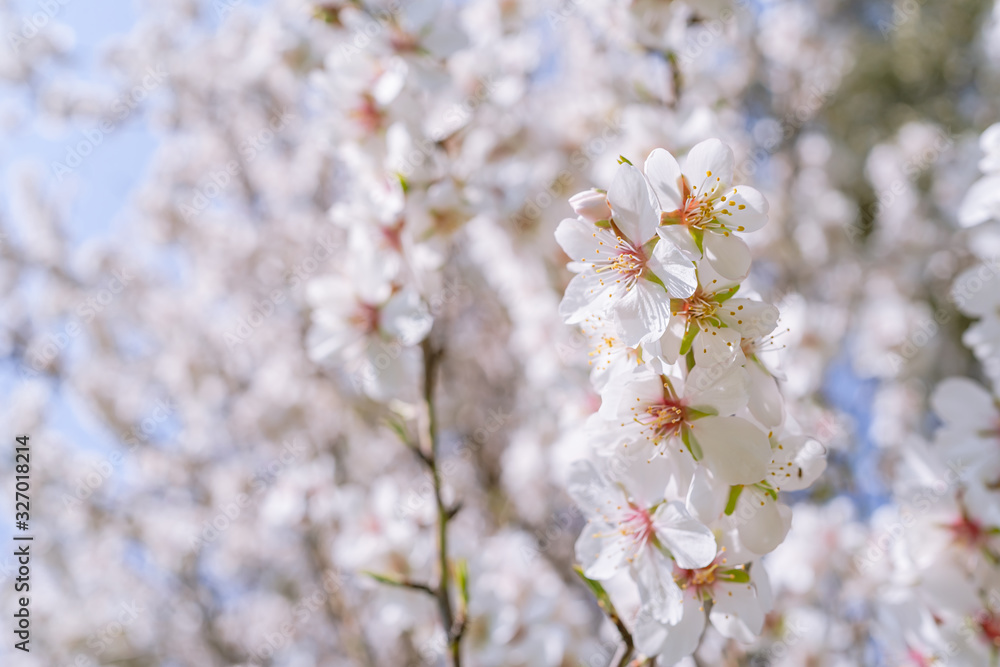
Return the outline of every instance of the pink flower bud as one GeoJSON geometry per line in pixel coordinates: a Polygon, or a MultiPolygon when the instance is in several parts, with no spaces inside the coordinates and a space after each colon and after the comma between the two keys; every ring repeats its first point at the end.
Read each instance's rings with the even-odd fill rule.
{"type": "Polygon", "coordinates": [[[576,194],[569,199],[570,204],[578,215],[584,219],[592,223],[601,220],[607,220],[611,218],[612,213],[608,205],[606,193],[596,190],[589,190],[576,194]]]}

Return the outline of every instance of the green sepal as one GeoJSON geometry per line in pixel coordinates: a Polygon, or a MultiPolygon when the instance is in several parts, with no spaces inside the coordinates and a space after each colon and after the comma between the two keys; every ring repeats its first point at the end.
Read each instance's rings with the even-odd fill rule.
{"type": "Polygon", "coordinates": [[[700,446],[690,430],[689,426],[685,424],[681,430],[681,438],[685,446],[695,461],[700,461],[703,457],[703,453],[700,446]]]}
{"type": "Polygon", "coordinates": [[[700,332],[697,324],[691,321],[689,321],[683,338],[681,343],[680,352],[681,355],[686,355],[691,348],[694,341],[695,336],[700,332]]]}
{"type": "Polygon", "coordinates": [[[689,231],[699,251],[704,254],[703,244],[704,236],[704,230],[700,228],[694,227],[690,227],[689,231]]]}
{"type": "Polygon", "coordinates": [[[716,575],[716,579],[723,579],[735,583],[750,583],[750,573],[743,569],[732,569],[721,572],[716,575]]]}
{"type": "Polygon", "coordinates": [[[726,507],[724,512],[726,516],[732,515],[735,510],[738,500],[743,490],[744,486],[742,485],[736,485],[731,487],[726,507]]]}
{"type": "Polygon", "coordinates": [[[592,223],[597,227],[605,229],[611,229],[612,225],[610,220],[607,219],[603,220],[599,220],[592,223]]]}
{"type": "Polygon", "coordinates": [[[596,597],[599,605],[602,609],[606,613],[612,616],[617,616],[617,613],[607,593],[600,582],[595,581],[586,577],[582,569],[579,565],[575,565],[573,569],[596,597]]]}
{"type": "Polygon", "coordinates": [[[686,415],[690,420],[694,420],[709,416],[718,416],[718,410],[704,405],[701,409],[690,408],[686,408],[686,415]]]}
{"type": "Polygon", "coordinates": [[[620,155],[618,160],[618,164],[628,163],[630,166],[634,166],[628,159],[623,156],[620,155]]]}

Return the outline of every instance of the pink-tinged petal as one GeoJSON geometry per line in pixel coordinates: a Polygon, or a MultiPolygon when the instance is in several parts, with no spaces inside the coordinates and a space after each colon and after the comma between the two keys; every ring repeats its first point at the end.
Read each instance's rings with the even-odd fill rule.
{"type": "Polygon", "coordinates": [[[634,246],[642,245],[655,235],[659,219],[654,207],[653,196],[642,173],[632,165],[621,164],[608,192],[608,198],[613,214],[615,224],[634,246]]]}
{"type": "Polygon", "coordinates": [[[734,156],[732,150],[715,137],[702,142],[693,147],[688,154],[684,164],[683,171],[694,191],[694,195],[701,195],[706,192],[711,192],[714,188],[716,193],[720,195],[732,185],[734,162],[734,156]]]}
{"type": "Polygon", "coordinates": [[[753,416],[763,425],[769,428],[776,427],[783,422],[783,400],[776,380],[758,362],[750,360],[745,366],[750,380],[748,408],[753,416]]]}
{"type": "Polygon", "coordinates": [[[661,238],[656,244],[651,257],[648,261],[648,267],[663,283],[670,298],[686,298],[693,295],[698,285],[697,273],[694,264],[675,246],[670,242],[661,238]]]}
{"type": "Polygon", "coordinates": [[[760,338],[770,333],[776,327],[779,314],[778,310],[774,305],[764,302],[750,299],[734,298],[722,303],[717,312],[718,317],[729,327],[740,333],[743,338],[751,339],[760,338]]]}
{"type": "Polygon", "coordinates": [[[692,408],[704,411],[715,411],[718,415],[726,416],[734,414],[745,406],[748,400],[747,392],[749,380],[745,370],[734,363],[728,366],[718,366],[710,367],[696,365],[689,374],[685,383],[685,399],[692,408]]]}
{"type": "Polygon", "coordinates": [[[634,347],[644,342],[659,339],[666,332],[670,318],[670,300],[663,288],[649,281],[640,279],[624,296],[615,307],[614,311],[617,324],[625,346],[634,347]]]}
{"type": "Polygon", "coordinates": [[[696,335],[692,347],[697,367],[709,367],[721,364],[728,364],[734,361],[740,348],[741,337],[739,333],[729,328],[722,328],[707,326],[696,335]]]}
{"type": "Polygon", "coordinates": [[[603,220],[609,220],[611,217],[611,211],[607,201],[607,194],[593,190],[588,190],[577,194],[570,197],[569,202],[574,211],[581,217],[588,222],[592,223],[603,220]]]}
{"type": "Polygon", "coordinates": [[[678,249],[685,258],[692,261],[696,261],[701,259],[703,255],[697,246],[688,228],[683,225],[677,224],[672,225],[668,225],[657,227],[657,233],[661,239],[669,242],[678,249]]]}
{"type": "Polygon", "coordinates": [[[717,220],[732,232],[751,232],[759,230],[766,224],[769,207],[767,201],[761,193],[752,187],[744,186],[737,186],[724,195],[726,199],[715,204],[715,212],[717,220]]]}
{"type": "Polygon", "coordinates": [[[673,155],[661,148],[657,148],[650,153],[644,165],[644,171],[657,198],[660,208],[667,213],[680,209],[684,203],[680,184],[682,173],[679,165],[673,155]]]}
{"type": "Polygon", "coordinates": [[[967,378],[953,377],[944,380],[938,384],[931,397],[931,404],[935,414],[947,423],[965,427],[969,433],[973,433],[983,430],[992,430],[997,428],[1000,418],[994,399],[982,386],[967,378]]]}
{"type": "Polygon", "coordinates": [[[678,566],[685,569],[695,569],[706,567],[714,560],[717,553],[717,547],[714,535],[710,529],[691,515],[683,504],[678,501],[673,501],[660,505],[652,518],[657,538],[672,554],[678,566]]]}
{"type": "Polygon", "coordinates": [[[704,461],[717,479],[726,485],[752,484],[762,481],[767,476],[767,465],[770,459],[770,448],[767,436],[758,428],[748,421],[739,417],[720,417],[710,416],[695,421],[691,426],[691,431],[704,455],[704,461]]]}
{"type": "Polygon", "coordinates": [[[749,248],[743,240],[731,233],[726,234],[715,231],[710,231],[705,234],[703,244],[705,252],[705,258],[720,275],[731,280],[739,281],[746,277],[749,272],[752,258],[749,248]]]}
{"type": "Polygon", "coordinates": [[[715,601],[710,616],[711,623],[723,636],[746,643],[752,643],[763,629],[764,613],[751,583],[725,583],[716,584],[715,601]]]}

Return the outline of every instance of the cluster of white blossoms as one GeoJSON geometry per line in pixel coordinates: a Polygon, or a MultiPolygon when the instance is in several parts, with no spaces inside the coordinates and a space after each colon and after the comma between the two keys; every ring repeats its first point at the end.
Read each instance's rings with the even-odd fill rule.
{"type": "MultiPolygon", "coordinates": [[[[911,445],[904,453],[904,474],[900,475],[895,495],[913,500],[900,506],[881,527],[889,558],[878,567],[870,555],[860,554],[855,558],[860,570],[877,581],[883,635],[889,653],[915,664],[995,664],[1000,648],[1000,493],[1000,395],[972,378],[952,376],[939,382],[930,396],[930,405],[940,424],[928,446],[911,445]]],[[[977,355],[995,388],[1000,357],[1000,284],[996,256],[1000,210],[997,188],[1000,180],[1000,123],[987,129],[979,141],[985,155],[978,165],[987,174],[971,187],[958,213],[959,225],[975,228],[970,249],[982,261],[957,275],[950,295],[960,311],[979,320],[966,330],[961,340],[977,355]]]]}
{"type": "Polygon", "coordinates": [[[772,603],[768,578],[758,559],[780,545],[790,527],[791,513],[778,494],[807,488],[825,469],[825,448],[787,423],[775,372],[763,362],[762,353],[771,347],[778,316],[776,307],[739,291],[750,270],[750,251],[740,235],[758,230],[767,222],[768,202],[755,188],[733,184],[734,154],[721,140],[710,139],[693,146],[681,167],[671,154],[660,148],[649,154],[642,171],[623,158],[609,190],[582,192],[569,199],[578,217],[564,220],[555,232],[574,273],[559,309],[567,323],[582,324],[595,340],[592,380],[602,403],[587,425],[598,450],[597,463],[578,462],[573,469],[568,489],[589,520],[575,547],[586,578],[604,582],[626,572],[638,588],[641,604],[634,621],[635,647],[647,656],[659,656],[666,666],[697,650],[707,619],[725,637],[749,643],[759,634],[772,603]]]}

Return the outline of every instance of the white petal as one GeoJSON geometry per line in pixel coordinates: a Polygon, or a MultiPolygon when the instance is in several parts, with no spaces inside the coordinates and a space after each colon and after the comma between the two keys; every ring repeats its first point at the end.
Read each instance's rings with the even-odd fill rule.
{"type": "Polygon", "coordinates": [[[380,328],[387,334],[396,338],[404,345],[415,345],[424,339],[431,329],[433,322],[433,318],[423,300],[415,290],[404,288],[392,296],[380,312],[379,317],[380,328]]]}
{"type": "Polygon", "coordinates": [[[626,555],[630,538],[621,535],[620,530],[615,526],[601,522],[592,522],[587,524],[577,541],[575,551],[577,559],[583,567],[585,576],[595,580],[604,580],[612,578],[619,570],[626,555]]]}
{"type": "Polygon", "coordinates": [[[607,312],[622,296],[624,289],[619,285],[611,281],[606,284],[601,284],[601,279],[598,275],[591,272],[584,272],[576,275],[569,283],[559,307],[559,314],[567,324],[573,324],[581,322],[588,318],[607,312]]]}
{"type": "Polygon", "coordinates": [[[737,509],[733,514],[733,519],[738,525],[739,536],[744,545],[756,554],[763,555],[771,552],[783,541],[790,527],[790,521],[786,522],[778,503],[753,487],[745,487],[739,501],[737,509]]]}
{"type": "Polygon", "coordinates": [[[1000,216],[1000,176],[985,176],[974,184],[967,193],[958,211],[958,219],[961,226],[970,227],[1000,216]]]}
{"type": "Polygon", "coordinates": [[[695,569],[708,566],[717,556],[717,547],[714,535],[710,529],[691,515],[683,504],[678,501],[671,501],[660,506],[652,517],[657,537],[661,543],[669,549],[679,567],[686,569],[695,569]]]}
{"type": "Polygon", "coordinates": [[[655,234],[659,221],[658,216],[654,209],[653,196],[641,172],[633,166],[624,163],[619,166],[618,171],[608,191],[608,198],[614,217],[614,222],[631,243],[637,246],[646,242],[655,234]]]}
{"type": "Polygon", "coordinates": [[[679,352],[683,341],[685,326],[685,320],[680,317],[672,317],[668,325],[668,329],[660,339],[658,345],[652,353],[661,355],[667,363],[672,364],[676,362],[679,356],[679,352]]]}
{"type": "Polygon", "coordinates": [[[733,176],[734,156],[732,150],[718,139],[712,138],[695,145],[688,154],[684,164],[683,171],[692,187],[696,187],[695,194],[701,195],[705,191],[711,191],[714,186],[719,194],[731,185],[733,176]]]}
{"type": "Polygon", "coordinates": [[[747,390],[749,381],[746,371],[735,364],[728,366],[705,367],[696,365],[686,378],[684,395],[690,407],[704,411],[708,408],[715,411],[720,415],[725,416],[734,414],[745,406],[748,400],[747,390]]]}
{"type": "Polygon", "coordinates": [[[826,466],[826,450],[818,440],[802,435],[784,435],[772,449],[772,462],[769,466],[768,480],[776,490],[793,491],[807,488],[822,474],[826,466]]]}
{"type": "Polygon", "coordinates": [[[963,426],[970,432],[996,428],[1000,417],[992,396],[982,387],[970,379],[959,377],[952,377],[944,380],[938,384],[931,397],[931,404],[934,411],[944,422],[963,426]]]}
{"type": "Polygon", "coordinates": [[[691,595],[685,595],[683,605],[683,616],[677,624],[670,626],[663,626],[661,633],[649,628],[649,623],[657,623],[648,611],[641,609],[637,621],[637,634],[641,635],[643,642],[642,646],[637,642],[637,647],[649,656],[655,654],[659,656],[658,664],[666,666],[675,665],[686,657],[694,653],[700,643],[705,627],[705,614],[701,601],[691,595]],[[659,649],[654,649],[645,643],[650,640],[659,640],[659,649]]]}
{"type": "Polygon", "coordinates": [[[750,381],[748,393],[749,397],[748,407],[752,415],[763,425],[770,428],[780,425],[783,419],[783,400],[776,380],[756,361],[748,360],[746,367],[750,381]]]}
{"type": "Polygon", "coordinates": [[[683,203],[682,194],[679,183],[682,175],[681,169],[675,158],[668,152],[660,147],[650,153],[644,165],[644,171],[657,198],[661,209],[666,212],[670,212],[680,209],[683,203]]]}
{"type": "Polygon", "coordinates": [[[740,348],[741,337],[739,333],[730,328],[720,328],[712,326],[707,326],[697,334],[692,345],[696,363],[698,367],[709,367],[721,364],[728,364],[734,361],[740,348]]]}
{"type": "Polygon", "coordinates": [[[767,464],[770,459],[770,448],[767,436],[747,420],[737,417],[717,417],[709,416],[696,421],[691,425],[692,432],[703,452],[705,463],[719,480],[727,485],[750,484],[762,481],[767,476],[767,464]]]}
{"type": "Polygon", "coordinates": [[[716,218],[732,232],[752,232],[762,228],[767,221],[768,203],[760,192],[753,188],[745,186],[738,186],[726,194],[726,201],[717,203],[715,207],[716,218]]]}
{"type": "Polygon", "coordinates": [[[613,235],[593,225],[576,218],[568,218],[561,221],[555,232],[555,238],[572,262],[587,264],[593,262],[598,256],[594,251],[600,248],[599,241],[604,239],[595,238],[599,231],[614,243],[613,235]]]}
{"type": "Polygon", "coordinates": [[[599,519],[605,522],[613,523],[616,516],[622,511],[618,509],[625,500],[623,493],[616,487],[612,486],[600,475],[595,467],[588,461],[578,461],[573,464],[567,486],[568,493],[589,519],[599,519]]]}
{"type": "Polygon", "coordinates": [[[658,622],[673,625],[680,621],[683,610],[682,605],[682,591],[673,579],[673,564],[664,554],[652,546],[648,546],[637,559],[635,564],[636,580],[639,589],[642,605],[658,622]]]}
{"type": "Polygon", "coordinates": [[[657,243],[649,260],[648,265],[655,275],[663,282],[670,297],[677,298],[688,298],[694,293],[698,285],[697,273],[694,264],[670,241],[661,238],[657,243]]]}
{"type": "Polygon", "coordinates": [[[694,517],[706,524],[710,524],[722,516],[728,499],[728,488],[720,486],[710,475],[704,467],[699,466],[692,477],[691,483],[686,498],[686,504],[694,517]]]}
{"type": "Polygon", "coordinates": [[[988,315],[996,315],[1000,310],[1000,285],[995,281],[997,274],[991,267],[983,264],[969,268],[960,274],[953,282],[951,292],[952,299],[960,311],[967,315],[975,317],[982,317],[988,315]]]}
{"type": "Polygon", "coordinates": [[[705,257],[719,274],[726,278],[734,280],[741,280],[748,275],[751,263],[751,253],[745,242],[734,234],[725,234],[714,231],[708,231],[704,237],[705,257]]]}
{"type": "Polygon", "coordinates": [[[715,603],[710,614],[710,621],[722,635],[746,643],[752,643],[763,627],[764,613],[757,599],[752,585],[748,583],[741,584],[727,583],[716,584],[715,603]]]}
{"type": "Polygon", "coordinates": [[[657,227],[657,233],[661,238],[669,242],[676,247],[682,254],[686,258],[693,261],[700,260],[703,256],[687,227],[679,224],[674,224],[657,227]]]}
{"type": "Polygon", "coordinates": [[[726,325],[736,330],[745,338],[751,339],[763,337],[771,332],[776,327],[779,314],[778,309],[771,304],[757,300],[738,298],[732,298],[722,304],[716,314],[726,325]]]}
{"type": "Polygon", "coordinates": [[[615,317],[625,346],[635,347],[644,342],[659,339],[666,332],[670,317],[670,302],[669,297],[660,286],[641,278],[624,296],[614,308],[615,317]]]}

